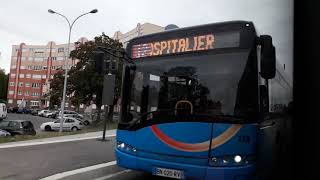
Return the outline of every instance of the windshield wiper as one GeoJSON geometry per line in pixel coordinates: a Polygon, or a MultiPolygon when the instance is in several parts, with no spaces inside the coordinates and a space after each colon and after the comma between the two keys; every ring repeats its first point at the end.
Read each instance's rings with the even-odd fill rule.
{"type": "Polygon", "coordinates": [[[128,128],[130,128],[141,123],[142,123],[142,119],[148,115],[151,114],[161,112],[171,111],[175,111],[175,109],[160,109],[162,110],[152,111],[146,112],[141,115],[137,118],[129,122],[128,128]]]}
{"type": "MultiPolygon", "coordinates": [[[[239,116],[230,115],[216,114],[211,115],[205,114],[177,114],[173,113],[175,114],[167,114],[168,117],[161,119],[162,122],[166,121],[170,122],[174,121],[179,122],[198,121],[202,122],[223,123],[230,123],[241,124],[249,121],[245,117],[239,116]],[[170,115],[173,118],[169,118],[170,115]]],[[[165,112],[171,112],[176,110],[174,109],[160,109],[162,110],[152,111],[144,113],[135,119],[128,123],[128,128],[132,128],[132,127],[140,125],[147,120],[145,117],[150,114],[155,115],[158,113],[165,112]]]]}

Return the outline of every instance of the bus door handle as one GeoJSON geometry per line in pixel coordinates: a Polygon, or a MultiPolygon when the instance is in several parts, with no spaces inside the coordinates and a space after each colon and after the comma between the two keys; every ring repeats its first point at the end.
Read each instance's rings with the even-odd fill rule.
{"type": "Polygon", "coordinates": [[[276,124],[273,120],[272,122],[264,125],[260,125],[260,130],[261,130],[272,127],[276,124]]]}

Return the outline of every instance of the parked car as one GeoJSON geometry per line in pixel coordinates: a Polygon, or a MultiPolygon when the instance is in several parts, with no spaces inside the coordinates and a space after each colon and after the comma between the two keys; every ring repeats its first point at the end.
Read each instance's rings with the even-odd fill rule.
{"type": "MultiPolygon", "coordinates": [[[[69,117],[65,119],[64,118],[63,127],[63,131],[74,131],[81,130],[83,127],[83,123],[80,121],[74,118],[69,117]]],[[[60,119],[57,120],[53,122],[48,122],[41,124],[40,129],[43,131],[55,131],[60,129],[60,119]]]]}
{"type": "Polygon", "coordinates": [[[19,108],[17,111],[17,113],[24,114],[30,114],[31,112],[31,110],[27,108],[19,108]]]}
{"type": "Polygon", "coordinates": [[[30,114],[34,115],[38,115],[38,112],[41,110],[39,109],[32,109],[30,114]]]}
{"type": "Polygon", "coordinates": [[[59,111],[53,111],[53,113],[51,117],[52,118],[54,119],[58,118],[59,114],[59,111]]]}
{"type": "MultiPolygon", "coordinates": [[[[82,118],[83,118],[83,115],[76,112],[75,111],[65,110],[64,113],[64,115],[77,115],[77,117],[82,118]]],[[[60,110],[59,113],[60,115],[60,110]]]]}
{"type": "MultiPolygon", "coordinates": [[[[70,118],[68,117],[74,118],[82,122],[83,122],[84,125],[87,126],[90,124],[91,124],[91,120],[85,119],[84,120],[83,116],[79,116],[79,114],[66,114],[65,113],[64,118],[70,118]]],[[[59,119],[62,117],[59,115],[58,118],[59,119]]]]}
{"type": "Polygon", "coordinates": [[[8,131],[0,129],[0,137],[4,137],[11,136],[11,135],[8,131]]]}
{"type": "Polygon", "coordinates": [[[50,110],[41,110],[38,112],[38,116],[42,116],[43,117],[45,113],[46,113],[50,110]]]}
{"type": "Polygon", "coordinates": [[[9,113],[16,113],[18,111],[19,107],[9,107],[8,110],[9,113]]]}
{"type": "Polygon", "coordinates": [[[25,120],[5,120],[0,122],[0,129],[6,130],[7,131],[12,135],[36,135],[36,132],[32,123],[32,122],[25,120]]]}
{"type": "Polygon", "coordinates": [[[7,118],[7,111],[6,104],[2,103],[0,103],[0,120],[2,120],[6,118],[7,118]]]}
{"type": "Polygon", "coordinates": [[[54,112],[52,111],[48,111],[50,110],[46,111],[43,113],[43,117],[51,118],[54,114],[54,112]]]}

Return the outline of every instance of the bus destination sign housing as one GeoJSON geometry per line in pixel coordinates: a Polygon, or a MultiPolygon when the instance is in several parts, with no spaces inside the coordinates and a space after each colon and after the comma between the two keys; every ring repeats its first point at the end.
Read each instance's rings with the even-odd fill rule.
{"type": "Polygon", "coordinates": [[[240,32],[229,32],[225,33],[212,33],[204,34],[193,36],[188,36],[179,38],[164,40],[153,41],[149,42],[136,44],[132,45],[131,52],[131,57],[134,59],[145,57],[159,56],[164,55],[169,55],[187,52],[191,52],[207,50],[223,48],[230,48],[239,47],[240,43],[240,32]]]}

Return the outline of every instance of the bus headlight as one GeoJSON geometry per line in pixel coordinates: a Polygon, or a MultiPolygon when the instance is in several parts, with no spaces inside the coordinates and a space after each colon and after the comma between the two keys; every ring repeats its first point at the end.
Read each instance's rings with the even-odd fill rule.
{"type": "Polygon", "coordinates": [[[254,162],[255,160],[255,156],[253,155],[226,155],[228,156],[223,156],[211,157],[209,163],[212,166],[237,166],[246,165],[254,162]]]}
{"type": "Polygon", "coordinates": [[[242,159],[240,155],[236,155],[234,158],[234,160],[236,163],[240,163],[242,159]]]}
{"type": "Polygon", "coordinates": [[[135,148],[128,144],[121,142],[117,142],[117,148],[125,152],[132,153],[136,153],[137,152],[136,148],[135,148]]]}

